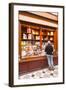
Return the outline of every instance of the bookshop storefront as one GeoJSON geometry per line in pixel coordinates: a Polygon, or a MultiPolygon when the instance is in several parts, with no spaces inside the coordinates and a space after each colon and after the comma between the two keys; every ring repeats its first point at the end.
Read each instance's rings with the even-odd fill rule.
{"type": "Polygon", "coordinates": [[[38,12],[27,12],[23,11],[21,12],[20,10],[19,15],[19,74],[23,74],[34,71],[42,69],[48,67],[47,59],[45,51],[45,48],[48,40],[50,40],[50,42],[51,42],[54,49],[53,57],[54,65],[57,65],[58,63],[58,52],[57,54],[58,50],[58,27],[57,29],[58,23],[58,16],[51,13],[45,12],[44,13],[38,12]]]}

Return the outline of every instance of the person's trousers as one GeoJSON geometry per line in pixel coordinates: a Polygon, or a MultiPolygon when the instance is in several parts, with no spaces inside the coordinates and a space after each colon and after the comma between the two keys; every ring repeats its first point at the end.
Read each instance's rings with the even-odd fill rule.
{"type": "Polygon", "coordinates": [[[53,55],[47,55],[48,63],[49,67],[54,66],[53,61],[53,55]]]}

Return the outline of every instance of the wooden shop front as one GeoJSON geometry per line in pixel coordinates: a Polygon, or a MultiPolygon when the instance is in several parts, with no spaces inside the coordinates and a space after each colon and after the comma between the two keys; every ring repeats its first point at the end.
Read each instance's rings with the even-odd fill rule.
{"type": "MultiPolygon", "coordinates": [[[[46,56],[39,56],[41,57],[37,57],[27,58],[28,59],[21,61],[20,59],[19,64],[19,73],[20,75],[28,73],[33,71],[40,70],[44,68],[48,67],[48,65],[46,56]]],[[[58,63],[58,57],[56,56],[55,55],[53,61],[54,59],[54,65],[57,65],[58,63]]]]}
{"type": "MultiPolygon", "coordinates": [[[[58,28],[55,26],[43,25],[42,25],[40,21],[40,25],[38,22],[36,23],[29,21],[31,22],[27,21],[22,20],[24,19],[21,20],[21,15],[27,16],[28,18],[28,16],[36,19],[37,18],[42,20],[42,19],[46,21],[48,23],[50,22],[55,24],[56,25],[58,24],[58,21],[55,19],[52,20],[51,18],[49,19],[44,17],[40,17],[37,15],[32,14],[27,12],[21,12],[20,10],[19,15],[20,15],[19,18],[19,74],[23,74],[27,73],[41,69],[48,67],[47,59],[44,49],[45,51],[45,47],[48,40],[50,40],[54,48],[54,53],[53,57],[54,61],[54,65],[57,65],[58,63],[58,53],[57,55],[58,49],[58,42],[57,37],[58,39],[58,35],[57,31],[58,33],[58,28]]],[[[51,15],[53,14],[48,14],[51,15]]]]}

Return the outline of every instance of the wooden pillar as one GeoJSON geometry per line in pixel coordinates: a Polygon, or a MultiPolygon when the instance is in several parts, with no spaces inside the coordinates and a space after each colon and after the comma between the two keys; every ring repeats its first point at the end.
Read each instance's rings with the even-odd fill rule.
{"type": "Polygon", "coordinates": [[[18,28],[19,32],[19,40],[18,38],[19,42],[19,59],[21,59],[21,48],[22,50],[21,45],[21,24],[19,20],[19,30],[18,28]]]}
{"type": "Polygon", "coordinates": [[[40,29],[40,48],[42,48],[42,29],[40,29]]]}
{"type": "Polygon", "coordinates": [[[54,47],[56,52],[55,53],[58,51],[58,29],[56,29],[54,33],[54,47]]]}

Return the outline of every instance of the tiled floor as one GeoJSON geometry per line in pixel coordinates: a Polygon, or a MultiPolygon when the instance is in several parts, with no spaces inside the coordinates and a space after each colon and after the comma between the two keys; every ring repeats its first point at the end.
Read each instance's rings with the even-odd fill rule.
{"type": "Polygon", "coordinates": [[[58,75],[58,66],[54,66],[55,70],[54,68],[54,71],[51,71],[47,68],[40,70],[32,72],[28,74],[23,75],[18,78],[23,79],[35,79],[44,78],[57,77],[58,75]]]}

